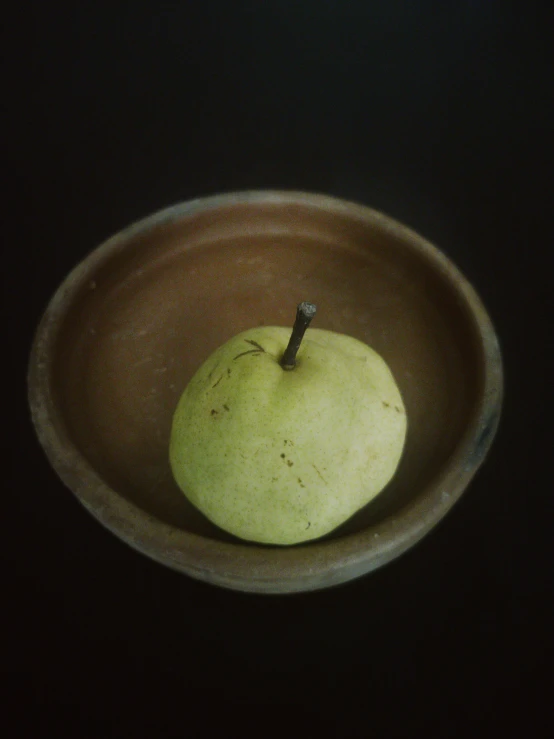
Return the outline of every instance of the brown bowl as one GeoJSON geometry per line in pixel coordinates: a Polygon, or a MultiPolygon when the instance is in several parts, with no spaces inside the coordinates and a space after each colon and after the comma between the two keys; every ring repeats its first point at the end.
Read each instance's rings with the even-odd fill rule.
{"type": "Polygon", "coordinates": [[[366,207],[323,196],[292,192],[257,191],[203,198],[168,208],[135,224],[105,242],[72,271],[55,294],[40,323],[29,363],[29,400],[36,431],[54,469],[83,504],[107,528],[141,552],[166,565],[207,582],[234,589],[264,593],[282,593],[325,588],[365,574],[400,555],[433,528],[459,498],[483,460],[497,428],[502,397],[502,367],[498,343],[491,321],[472,287],[443,254],[413,231],[366,207]],[[168,444],[172,414],[185,385],[205,358],[232,335],[255,325],[291,325],[297,303],[305,299],[318,303],[317,327],[350,334],[375,348],[388,362],[402,391],[410,424],[405,449],[397,474],[384,491],[338,530],[318,541],[287,548],[247,544],[215,527],[188,503],[173,481],[168,462],[168,444]]]}

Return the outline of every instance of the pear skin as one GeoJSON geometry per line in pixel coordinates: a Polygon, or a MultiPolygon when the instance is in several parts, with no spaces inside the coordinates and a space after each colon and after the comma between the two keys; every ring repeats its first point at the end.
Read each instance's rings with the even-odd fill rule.
{"type": "Polygon", "coordinates": [[[403,451],[407,427],[406,412],[398,386],[385,361],[367,345],[351,337],[321,329],[307,329],[293,369],[285,370],[280,364],[292,331],[282,327],[257,327],[239,334],[215,351],[199,369],[186,388],[174,413],[170,444],[170,463],[176,482],[187,498],[217,526],[243,539],[266,544],[291,545],[322,537],[344,522],[382,491],[395,473],[403,451]]]}

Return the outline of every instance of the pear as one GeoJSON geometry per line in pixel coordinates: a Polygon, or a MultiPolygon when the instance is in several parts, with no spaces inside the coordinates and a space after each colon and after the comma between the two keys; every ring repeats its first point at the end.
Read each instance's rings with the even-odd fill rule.
{"type": "Polygon", "coordinates": [[[316,310],[312,303],[300,303],[293,331],[283,327],[258,327],[242,332],[215,351],[202,365],[186,387],[175,410],[170,441],[170,463],[175,480],[187,498],[217,526],[247,541],[277,545],[292,545],[321,537],[339,526],[383,490],[396,471],[403,449],[408,422],[400,391],[387,364],[373,349],[353,337],[325,330],[307,328],[316,310]]]}

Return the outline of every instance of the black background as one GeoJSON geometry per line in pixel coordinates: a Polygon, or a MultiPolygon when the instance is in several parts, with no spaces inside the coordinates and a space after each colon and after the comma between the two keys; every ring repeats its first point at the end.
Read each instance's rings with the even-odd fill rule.
{"type": "Polygon", "coordinates": [[[10,738],[31,727],[38,738],[54,725],[58,736],[165,736],[192,732],[192,713],[201,706],[204,733],[215,723],[230,736],[245,734],[256,704],[265,704],[255,733],[263,737],[292,703],[301,717],[288,723],[287,734],[347,736],[490,735],[494,725],[506,735],[545,736],[550,725],[552,578],[547,562],[552,534],[550,460],[552,447],[551,326],[547,310],[552,271],[546,260],[552,250],[554,17],[551,3],[489,0],[352,2],[303,0],[208,2],[71,3],[24,2],[4,20],[7,87],[5,103],[8,198],[4,202],[4,362],[14,372],[4,387],[6,409],[15,400],[16,414],[8,419],[7,484],[4,494],[3,534],[4,658],[7,706],[16,711],[10,738]],[[506,397],[500,430],[489,458],[461,502],[436,530],[408,554],[373,575],[333,590],[288,597],[261,597],[217,589],[173,573],[135,553],[98,525],[59,482],[39,448],[26,409],[25,370],[32,334],[49,298],[69,270],[97,244],[132,221],[174,202],[206,194],[264,186],[323,192],[367,203],[405,222],[439,245],[464,271],[482,295],[500,335],[506,370],[506,397]]]}

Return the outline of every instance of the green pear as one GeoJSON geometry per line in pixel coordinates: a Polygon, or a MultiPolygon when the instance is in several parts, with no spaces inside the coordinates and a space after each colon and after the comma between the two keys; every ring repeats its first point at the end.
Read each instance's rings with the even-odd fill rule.
{"type": "Polygon", "coordinates": [[[174,415],[170,443],[170,462],[175,480],[188,499],[216,525],[242,539],[266,544],[290,545],[321,537],[336,528],[371,500],[387,485],[397,469],[404,445],[407,421],[401,394],[385,361],[370,347],[351,337],[326,330],[306,328],[316,309],[311,303],[300,303],[294,330],[281,327],[256,327],[239,334],[215,351],[194,375],[180,399],[174,415]]]}

